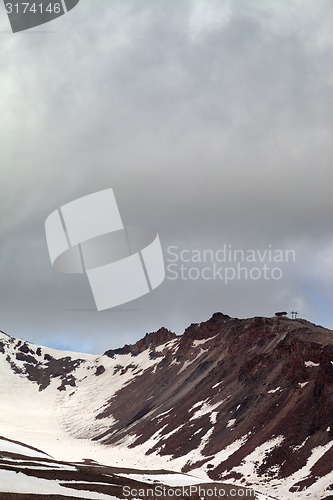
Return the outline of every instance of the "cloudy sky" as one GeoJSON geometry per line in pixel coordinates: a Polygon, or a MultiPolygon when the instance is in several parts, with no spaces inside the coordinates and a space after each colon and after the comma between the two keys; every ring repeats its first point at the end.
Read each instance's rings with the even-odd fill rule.
{"type": "Polygon", "coordinates": [[[0,6],[0,33],[1,255],[0,268],[1,316],[0,328],[11,335],[53,347],[98,353],[140,339],[143,335],[164,325],[179,334],[191,323],[205,321],[217,310],[236,317],[271,316],[278,310],[299,311],[299,316],[333,329],[333,198],[332,194],[333,174],[333,3],[329,0],[112,0],[82,0],[70,13],[40,27],[13,35],[2,2],[0,6]],[[113,309],[97,312],[86,276],[57,273],[51,266],[43,226],[48,215],[60,206],[81,197],[112,186],[124,223],[152,227],[158,231],[166,263],[166,280],[150,294],[113,309]],[[251,275],[237,275],[237,262],[195,262],[198,251],[209,250],[220,257],[224,248],[278,253],[281,261],[272,263],[267,252],[264,259],[243,263],[251,275]],[[234,268],[235,278],[226,283],[224,277],[225,267],[234,268]],[[288,249],[293,251],[296,259],[282,259],[288,249]],[[214,278],[213,265],[224,268],[214,278]],[[180,265],[185,266],[184,277],[180,276],[180,265]],[[263,264],[271,269],[263,276],[263,264]],[[208,266],[204,279],[201,273],[208,266]]]}

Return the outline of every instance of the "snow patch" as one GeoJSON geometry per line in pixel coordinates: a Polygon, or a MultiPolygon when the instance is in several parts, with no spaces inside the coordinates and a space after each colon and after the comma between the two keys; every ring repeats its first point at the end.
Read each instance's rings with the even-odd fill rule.
{"type": "Polygon", "coordinates": [[[212,389],[216,388],[217,387],[222,384],[223,384],[223,381],[216,383],[213,387],[212,385],[212,389]]]}
{"type": "MultiPolygon", "coordinates": [[[[214,404],[213,405],[206,402],[203,402],[201,408],[196,411],[195,412],[190,418],[190,421],[201,417],[207,414],[207,413],[211,413],[214,409],[221,405],[222,402],[221,401],[214,404]]],[[[197,407],[199,405],[195,405],[191,408],[197,407]]]]}
{"type": "Polygon", "coordinates": [[[179,340],[177,337],[176,339],[174,339],[156,347],[155,350],[157,352],[161,352],[165,349],[169,349],[170,350],[174,349],[176,343],[177,344],[179,340]]]}
{"type": "Polygon", "coordinates": [[[217,420],[218,411],[217,413],[217,411],[213,411],[210,416],[210,420],[213,425],[216,424],[217,420]]]}
{"type": "Polygon", "coordinates": [[[279,387],[278,387],[275,389],[269,390],[268,393],[272,394],[278,392],[276,391],[281,391],[283,390],[279,387]]]}
{"type": "Polygon", "coordinates": [[[6,440],[0,438],[0,450],[4,452],[12,453],[26,456],[30,457],[46,459],[46,454],[40,451],[40,452],[32,449],[23,445],[17,444],[10,441],[6,440]]]}
{"type": "Polygon", "coordinates": [[[244,458],[240,465],[233,468],[231,472],[237,472],[242,474],[245,478],[248,484],[259,484],[262,482],[263,478],[261,474],[258,474],[258,468],[273,449],[279,446],[284,441],[284,436],[280,435],[268,441],[257,447],[254,451],[244,458]]]}
{"type": "Polygon", "coordinates": [[[216,454],[212,460],[210,460],[209,464],[213,465],[215,467],[226,460],[242,447],[246,442],[250,434],[243,435],[240,439],[236,440],[225,448],[216,454]]]}
{"type": "Polygon", "coordinates": [[[199,340],[195,340],[192,342],[192,346],[195,347],[200,346],[198,345],[202,345],[206,343],[214,337],[211,337],[211,338],[199,340]]]}
{"type": "Polygon", "coordinates": [[[317,363],[310,361],[305,361],[305,366],[310,367],[318,367],[319,365],[319,363],[317,363]]]}

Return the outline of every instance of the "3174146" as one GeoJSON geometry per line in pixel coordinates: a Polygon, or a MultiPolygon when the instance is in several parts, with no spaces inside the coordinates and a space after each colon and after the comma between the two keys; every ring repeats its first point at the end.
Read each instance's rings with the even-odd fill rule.
{"type": "Polygon", "coordinates": [[[8,2],[5,5],[8,14],[26,14],[30,13],[37,14],[48,13],[53,14],[51,13],[58,14],[62,12],[62,8],[60,3],[52,3],[46,4],[35,2],[24,2],[20,3],[8,2]]]}

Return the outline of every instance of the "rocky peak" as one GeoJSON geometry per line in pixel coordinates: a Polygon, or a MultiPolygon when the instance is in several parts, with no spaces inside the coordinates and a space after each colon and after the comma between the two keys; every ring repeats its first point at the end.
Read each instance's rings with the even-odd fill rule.
{"type": "Polygon", "coordinates": [[[141,339],[134,344],[127,345],[126,343],[124,347],[106,351],[104,354],[112,358],[113,357],[118,354],[128,354],[137,355],[147,349],[154,349],[158,346],[164,344],[169,341],[175,339],[177,335],[164,327],[162,327],[155,332],[148,333],[141,339]]]}

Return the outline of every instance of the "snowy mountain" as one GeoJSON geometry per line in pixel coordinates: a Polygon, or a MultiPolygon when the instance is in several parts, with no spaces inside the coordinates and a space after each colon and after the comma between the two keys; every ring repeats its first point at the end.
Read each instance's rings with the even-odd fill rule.
{"type": "MultiPolygon", "coordinates": [[[[214,485],[224,483],[226,498],[243,498],[240,489],[237,497],[226,490],[236,485],[252,488],[277,499],[298,498],[333,498],[333,332],[300,319],[264,318],[236,319],[216,312],[211,319],[203,323],[192,324],[180,337],[162,327],[158,332],[148,334],[135,344],[109,351],[100,356],[58,351],[0,334],[0,423],[1,491],[23,493],[25,489],[8,490],[9,475],[15,470],[22,474],[22,463],[26,461],[37,470],[36,460],[52,472],[46,479],[54,478],[52,494],[68,496],[68,489],[80,483],[80,495],[90,488],[88,482],[101,483],[92,496],[77,498],[121,498],[119,477],[147,484],[153,473],[163,483],[162,470],[183,473],[177,477],[179,481],[214,485]],[[21,459],[10,468],[9,462],[16,460],[21,459]]],[[[186,491],[181,498],[195,498],[195,492],[188,496],[186,491]]]]}

